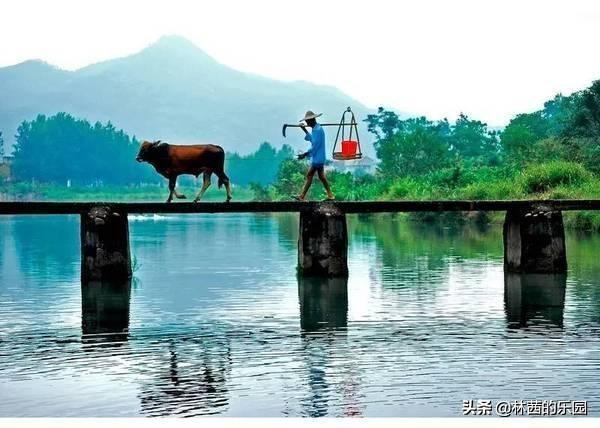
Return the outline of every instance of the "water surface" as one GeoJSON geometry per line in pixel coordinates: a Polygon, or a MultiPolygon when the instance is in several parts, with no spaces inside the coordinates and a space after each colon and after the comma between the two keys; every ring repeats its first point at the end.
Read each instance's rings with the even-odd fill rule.
{"type": "Polygon", "coordinates": [[[499,227],[450,229],[408,223],[393,216],[349,217],[349,278],[325,280],[296,278],[297,217],[292,215],[250,215],[130,216],[131,243],[136,269],[132,283],[79,283],[79,220],[76,216],[0,217],[0,416],[157,416],[161,415],[296,416],[407,416],[462,415],[462,399],[504,399],[588,400],[590,414],[600,415],[600,237],[568,234],[569,275],[503,275],[502,238],[499,227]]]}

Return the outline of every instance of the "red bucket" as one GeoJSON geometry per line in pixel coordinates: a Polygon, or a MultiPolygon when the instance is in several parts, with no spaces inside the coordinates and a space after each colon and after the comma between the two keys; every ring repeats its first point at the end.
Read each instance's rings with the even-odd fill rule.
{"type": "Polygon", "coordinates": [[[349,140],[345,140],[341,142],[342,154],[342,156],[347,157],[353,156],[356,155],[357,151],[358,143],[357,141],[349,140]]]}

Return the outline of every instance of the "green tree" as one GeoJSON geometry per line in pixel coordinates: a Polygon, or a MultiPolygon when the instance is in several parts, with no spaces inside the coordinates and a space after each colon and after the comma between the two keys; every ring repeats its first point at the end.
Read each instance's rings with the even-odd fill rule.
{"type": "Polygon", "coordinates": [[[467,115],[461,114],[453,126],[451,126],[450,141],[450,150],[454,153],[463,158],[470,158],[479,160],[485,163],[496,161],[500,148],[497,134],[489,131],[486,124],[480,121],[469,119],[467,115]]]}
{"type": "Polygon", "coordinates": [[[288,145],[284,145],[278,150],[266,141],[259,146],[257,151],[246,156],[241,156],[236,153],[228,153],[226,160],[227,164],[226,167],[231,178],[237,185],[246,185],[253,183],[264,185],[271,183],[275,180],[280,164],[286,159],[293,157],[293,149],[288,145]]]}
{"type": "Polygon", "coordinates": [[[377,114],[369,114],[365,120],[368,126],[368,132],[373,133],[379,141],[390,138],[398,132],[402,130],[403,122],[396,113],[386,110],[382,107],[379,107],[377,114]]]}
{"type": "Polygon", "coordinates": [[[2,132],[0,132],[0,180],[4,180],[8,178],[10,174],[10,170],[8,165],[4,165],[3,162],[3,158],[5,154],[4,147],[4,141],[2,136],[2,132]]]}
{"type": "Polygon", "coordinates": [[[377,134],[384,137],[375,141],[376,156],[380,159],[379,170],[384,177],[393,178],[402,176],[423,174],[443,166],[449,162],[448,123],[444,121],[435,123],[423,117],[413,118],[403,121],[396,126],[393,135],[388,132],[377,134]]]}
{"type": "MultiPolygon", "coordinates": [[[[291,158],[282,162],[277,173],[276,181],[273,187],[277,195],[281,197],[287,197],[299,193],[303,184],[307,168],[304,162],[291,158]]],[[[312,192],[316,186],[312,185],[311,192],[312,192]]]]}
{"type": "Polygon", "coordinates": [[[14,157],[13,174],[17,180],[32,180],[60,183],[70,180],[74,183],[85,184],[126,184],[144,181],[159,181],[158,177],[149,169],[134,161],[139,145],[135,138],[131,138],[121,130],[117,130],[110,122],[104,125],[98,122],[92,125],[87,120],[77,119],[66,113],[59,113],[50,117],[39,115],[34,121],[25,121],[18,127],[14,157]]]}
{"type": "Polygon", "coordinates": [[[588,88],[580,93],[574,105],[573,112],[567,117],[566,124],[561,132],[568,156],[568,160],[582,163],[589,169],[596,173],[600,173],[600,80],[597,80],[588,88]]]}

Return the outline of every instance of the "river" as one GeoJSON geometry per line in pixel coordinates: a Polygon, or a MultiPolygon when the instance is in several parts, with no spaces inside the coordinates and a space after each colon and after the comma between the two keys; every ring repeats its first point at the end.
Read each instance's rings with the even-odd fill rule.
{"type": "Polygon", "coordinates": [[[0,416],[158,416],[163,415],[296,416],[461,416],[463,400],[587,400],[589,414],[600,415],[600,236],[567,233],[568,275],[504,275],[500,226],[448,228],[409,222],[397,215],[349,216],[349,279],[301,279],[296,276],[298,216],[285,214],[259,215],[130,216],[131,250],[136,264],[132,282],[80,284],[79,221],[77,216],[0,217],[0,416]]]}

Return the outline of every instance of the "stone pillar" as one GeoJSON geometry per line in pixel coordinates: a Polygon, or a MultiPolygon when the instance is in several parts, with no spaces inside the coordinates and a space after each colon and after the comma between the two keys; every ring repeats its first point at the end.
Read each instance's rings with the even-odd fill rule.
{"type": "Polygon", "coordinates": [[[308,208],[300,212],[300,220],[298,244],[298,275],[309,276],[338,277],[348,277],[347,254],[348,239],[347,234],[346,216],[335,204],[329,203],[317,204],[314,209],[308,208]]]}
{"type": "Polygon", "coordinates": [[[507,211],[503,230],[504,244],[504,264],[506,272],[543,273],[557,273],[566,272],[567,268],[564,228],[561,211],[554,211],[543,207],[531,211],[512,210],[507,211]]]}
{"type": "Polygon", "coordinates": [[[126,212],[117,212],[106,206],[93,207],[87,212],[81,214],[81,275],[82,281],[95,280],[120,280],[132,278],[132,271],[129,244],[128,220],[126,212]]]}

